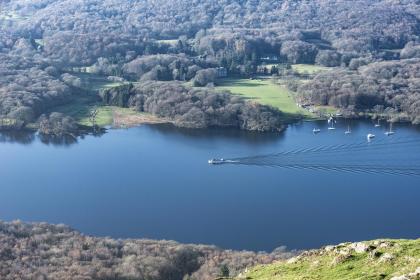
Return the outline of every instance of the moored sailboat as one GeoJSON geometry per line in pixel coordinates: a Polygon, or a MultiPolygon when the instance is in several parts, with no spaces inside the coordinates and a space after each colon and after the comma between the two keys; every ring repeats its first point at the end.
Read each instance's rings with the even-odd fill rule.
{"type": "Polygon", "coordinates": [[[330,127],[329,125],[328,130],[335,130],[336,128],[334,127],[334,123],[336,122],[333,117],[330,117],[328,120],[328,124],[330,124],[330,127]]]}
{"type": "Polygon", "coordinates": [[[351,129],[349,124],[348,127],[346,131],[345,130],[345,134],[351,134],[351,129]]]}
{"type": "Polygon", "coordinates": [[[392,124],[394,123],[390,122],[390,124],[389,131],[385,132],[385,135],[390,136],[396,133],[392,130],[392,124]]]}
{"type": "Polygon", "coordinates": [[[378,121],[375,125],[375,127],[380,127],[381,126],[380,122],[380,118],[378,116],[378,121]]]}

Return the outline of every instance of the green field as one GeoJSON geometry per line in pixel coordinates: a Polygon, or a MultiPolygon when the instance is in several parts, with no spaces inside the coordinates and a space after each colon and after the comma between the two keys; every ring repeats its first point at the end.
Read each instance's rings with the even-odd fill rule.
{"type": "Polygon", "coordinates": [[[166,40],[159,40],[156,42],[163,44],[165,44],[173,46],[177,44],[179,40],[177,39],[168,39],[166,40]]]}
{"type": "Polygon", "coordinates": [[[420,279],[420,270],[416,276],[415,272],[420,266],[420,239],[416,240],[385,240],[369,241],[356,244],[362,244],[357,251],[353,244],[349,243],[313,251],[309,254],[299,256],[287,261],[282,261],[269,265],[258,266],[236,279],[263,280],[293,280],[297,279],[314,280],[334,280],[338,279],[342,280],[359,279],[390,279],[395,276],[407,275],[408,277],[400,279],[420,279]]]}
{"type": "Polygon", "coordinates": [[[54,107],[50,112],[59,112],[72,117],[80,124],[90,126],[89,115],[93,108],[97,108],[98,114],[96,119],[97,125],[102,126],[113,125],[113,112],[117,111],[122,114],[128,113],[129,109],[102,105],[97,99],[96,94],[99,90],[118,86],[123,83],[108,81],[106,77],[87,73],[73,73],[73,75],[79,77],[82,81],[83,89],[87,90],[87,92],[69,103],[61,106],[54,107]]]}
{"type": "Polygon", "coordinates": [[[55,107],[49,111],[52,112],[59,112],[72,117],[80,124],[90,126],[89,115],[93,108],[98,108],[98,113],[96,121],[98,126],[104,126],[111,125],[113,121],[112,112],[112,108],[109,106],[103,106],[88,96],[85,97],[80,97],[75,99],[70,103],[63,105],[55,107]]]}
{"type": "Polygon", "coordinates": [[[249,80],[251,79],[241,79],[227,78],[229,79],[224,79],[219,82],[217,88],[223,90],[227,90],[234,94],[238,94],[248,99],[253,100],[261,104],[273,106],[286,113],[296,115],[307,115],[308,113],[297,106],[293,98],[293,93],[289,91],[286,87],[282,85],[274,84],[271,79],[267,78],[249,80]]]}
{"type": "Polygon", "coordinates": [[[45,47],[45,41],[42,39],[36,39],[34,40],[36,44],[43,47],[44,45],[45,47]]]}
{"type": "Polygon", "coordinates": [[[89,115],[91,111],[95,108],[99,111],[96,119],[96,124],[101,127],[109,126],[113,125],[114,121],[114,113],[118,114],[122,116],[144,116],[144,113],[138,112],[133,109],[114,106],[109,106],[103,105],[88,98],[78,98],[77,100],[71,103],[64,105],[56,107],[50,111],[53,112],[59,112],[72,117],[81,125],[91,126],[92,124],[89,119],[89,115]]]}
{"type": "Polygon", "coordinates": [[[21,21],[25,20],[29,18],[28,16],[23,16],[19,15],[16,13],[12,11],[8,12],[0,12],[0,20],[8,20],[17,21],[21,21]]]}
{"type": "Polygon", "coordinates": [[[294,64],[293,66],[292,64],[292,69],[297,72],[301,74],[306,74],[304,73],[311,74],[316,74],[320,72],[327,71],[329,71],[333,68],[329,67],[326,67],[317,65],[303,64],[294,64]]]}
{"type": "MultiPolygon", "coordinates": [[[[83,89],[96,92],[102,89],[106,89],[119,86],[125,83],[123,82],[116,82],[110,81],[104,76],[98,75],[87,72],[85,73],[71,73],[72,75],[77,77],[81,79],[82,83],[82,87],[83,89]]],[[[87,67],[87,71],[89,71],[90,67],[87,67]]]]}

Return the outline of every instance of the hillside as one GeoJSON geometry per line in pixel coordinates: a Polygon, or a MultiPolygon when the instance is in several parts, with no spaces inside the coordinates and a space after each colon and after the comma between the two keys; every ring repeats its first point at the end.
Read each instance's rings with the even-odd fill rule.
{"type": "Polygon", "coordinates": [[[125,280],[129,279],[148,280],[213,280],[217,278],[241,280],[284,280],[311,279],[318,280],[373,279],[416,280],[420,279],[420,240],[398,240],[384,239],[352,243],[346,243],[303,252],[287,251],[282,246],[270,253],[260,252],[225,250],[213,246],[190,244],[181,244],[173,241],[141,239],[127,239],[121,240],[88,236],[82,234],[64,225],[53,225],[45,223],[24,223],[19,221],[5,222],[0,221],[0,279],[77,279],[92,280],[106,279],[125,280]]]}
{"type": "MultiPolygon", "coordinates": [[[[229,0],[225,1],[149,0],[144,1],[102,0],[9,0],[0,2],[0,128],[19,129],[40,121],[40,117],[64,105],[71,105],[78,100],[89,100],[97,106],[103,105],[94,84],[86,89],[85,80],[95,79],[99,76],[111,86],[129,83],[165,82],[170,88],[177,87],[179,81],[201,87],[217,85],[220,77],[237,78],[249,78],[257,75],[274,76],[290,84],[302,102],[317,106],[329,105],[355,113],[379,114],[393,120],[420,122],[419,81],[418,72],[420,17],[418,1],[412,0],[397,1],[387,0],[340,1],[336,0],[292,1],[229,0]],[[310,71],[314,66],[334,69],[319,75],[310,71]],[[305,73],[300,73],[299,69],[310,69],[305,73]],[[304,64],[304,68],[295,66],[304,64]]],[[[200,127],[211,122],[190,123],[190,116],[209,116],[215,111],[218,119],[224,118],[223,112],[211,104],[207,107],[193,101],[181,110],[166,107],[171,104],[167,97],[158,99],[162,102],[152,114],[168,116],[168,109],[177,115],[171,121],[177,126],[200,127]]],[[[234,125],[239,129],[280,131],[287,120],[302,116],[286,117],[282,114],[270,114],[271,122],[279,125],[263,129],[266,117],[261,121],[256,115],[272,110],[261,105],[250,112],[246,121],[255,125],[234,125]]],[[[230,125],[233,120],[241,119],[241,110],[236,110],[232,120],[221,122],[221,126],[230,125]]],[[[280,111],[288,112],[289,108],[279,107],[280,111]]],[[[240,107],[251,108],[245,101],[240,107]]],[[[236,107],[236,101],[225,106],[236,107]]],[[[80,121],[67,119],[71,123],[80,121]]]]}
{"type": "Polygon", "coordinates": [[[297,253],[286,251],[284,247],[277,248],[272,253],[228,250],[224,250],[214,246],[191,244],[181,244],[174,241],[141,239],[118,239],[93,237],[84,235],[64,225],[53,225],[45,223],[25,223],[18,221],[6,222],[0,221],[0,280],[14,280],[18,279],[31,280],[47,279],[52,280],[127,280],[131,279],[142,280],[211,280],[220,275],[221,267],[228,267],[233,276],[247,267],[263,263],[267,264],[277,260],[289,258],[297,253]]]}
{"type": "Polygon", "coordinates": [[[345,243],[334,246],[327,246],[322,249],[307,251],[296,257],[283,261],[277,262],[273,264],[258,266],[248,270],[236,278],[238,280],[242,279],[255,280],[292,280],[304,279],[308,280],[312,279],[317,280],[338,279],[342,280],[349,279],[380,279],[403,280],[416,280],[420,279],[420,239],[414,240],[396,240],[385,239],[379,240],[351,243],[345,243]]]}

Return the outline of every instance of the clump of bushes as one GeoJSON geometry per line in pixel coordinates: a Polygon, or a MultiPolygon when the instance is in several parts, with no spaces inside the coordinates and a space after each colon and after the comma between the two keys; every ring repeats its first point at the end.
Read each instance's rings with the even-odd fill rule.
{"type": "Polygon", "coordinates": [[[39,132],[45,135],[58,136],[74,135],[78,129],[78,125],[74,119],[61,113],[54,112],[49,115],[41,115],[39,122],[39,132]]]}

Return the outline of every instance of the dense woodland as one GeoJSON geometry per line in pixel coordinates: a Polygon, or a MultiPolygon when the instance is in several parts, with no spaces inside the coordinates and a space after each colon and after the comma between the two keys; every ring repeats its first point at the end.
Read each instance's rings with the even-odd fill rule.
{"type": "Polygon", "coordinates": [[[161,82],[149,81],[132,86],[131,84],[104,90],[100,94],[105,104],[126,107],[132,107],[141,112],[151,113],[164,118],[173,120],[175,125],[182,127],[195,128],[218,127],[225,127],[264,132],[269,131],[280,131],[284,126],[281,120],[285,117],[281,112],[270,107],[257,104],[245,101],[228,93],[220,93],[211,88],[193,88],[186,86],[179,82],[161,82]]]}
{"type": "Polygon", "coordinates": [[[420,56],[419,58],[407,59],[396,61],[375,62],[364,66],[359,67],[356,71],[343,70],[325,73],[317,75],[313,80],[301,86],[299,89],[301,96],[305,99],[316,104],[325,105],[330,105],[352,111],[361,112],[367,111],[372,112],[378,116],[383,116],[388,118],[392,121],[410,121],[416,124],[420,124],[420,56]]]}
{"type": "Polygon", "coordinates": [[[172,241],[136,240],[117,240],[109,238],[97,238],[83,235],[63,225],[52,225],[44,223],[28,224],[17,221],[8,223],[0,221],[0,278],[6,280],[24,279],[33,280],[53,279],[70,280],[108,279],[121,280],[135,279],[142,280],[212,280],[219,276],[235,276],[245,268],[256,264],[267,263],[293,256],[298,252],[287,252],[282,246],[271,253],[224,250],[213,246],[201,245],[185,245],[172,241]]]}
{"type": "MultiPolygon", "coordinates": [[[[223,1],[205,0],[198,1],[176,0],[105,0],[9,0],[0,2],[0,118],[5,127],[24,127],[27,123],[38,122],[41,115],[58,105],[65,104],[86,93],[81,90],[80,81],[74,74],[75,69],[87,69],[91,72],[133,82],[145,83],[145,87],[151,86],[150,81],[167,82],[169,87],[178,87],[173,81],[188,82],[200,87],[216,83],[220,75],[217,69],[223,67],[229,76],[237,75],[245,77],[253,76],[261,64],[307,63],[335,67],[333,71],[316,76],[307,84],[296,88],[307,102],[322,105],[327,104],[350,110],[376,111],[380,109],[395,112],[396,118],[419,122],[420,112],[418,72],[420,45],[420,6],[418,0],[360,0],[356,1],[322,0],[308,1],[276,0],[227,0],[223,1]]],[[[236,112],[242,113],[253,106],[244,102],[236,112]]],[[[265,125],[247,126],[233,125],[247,130],[265,125]]],[[[163,90],[160,99],[172,97],[163,90]]],[[[155,114],[169,116],[166,112],[151,111],[155,114]]],[[[232,107],[238,105],[234,99],[230,99],[232,107]]],[[[242,117],[239,113],[233,117],[237,120],[242,117]]],[[[257,110],[273,111],[262,107],[257,110]]]]}

